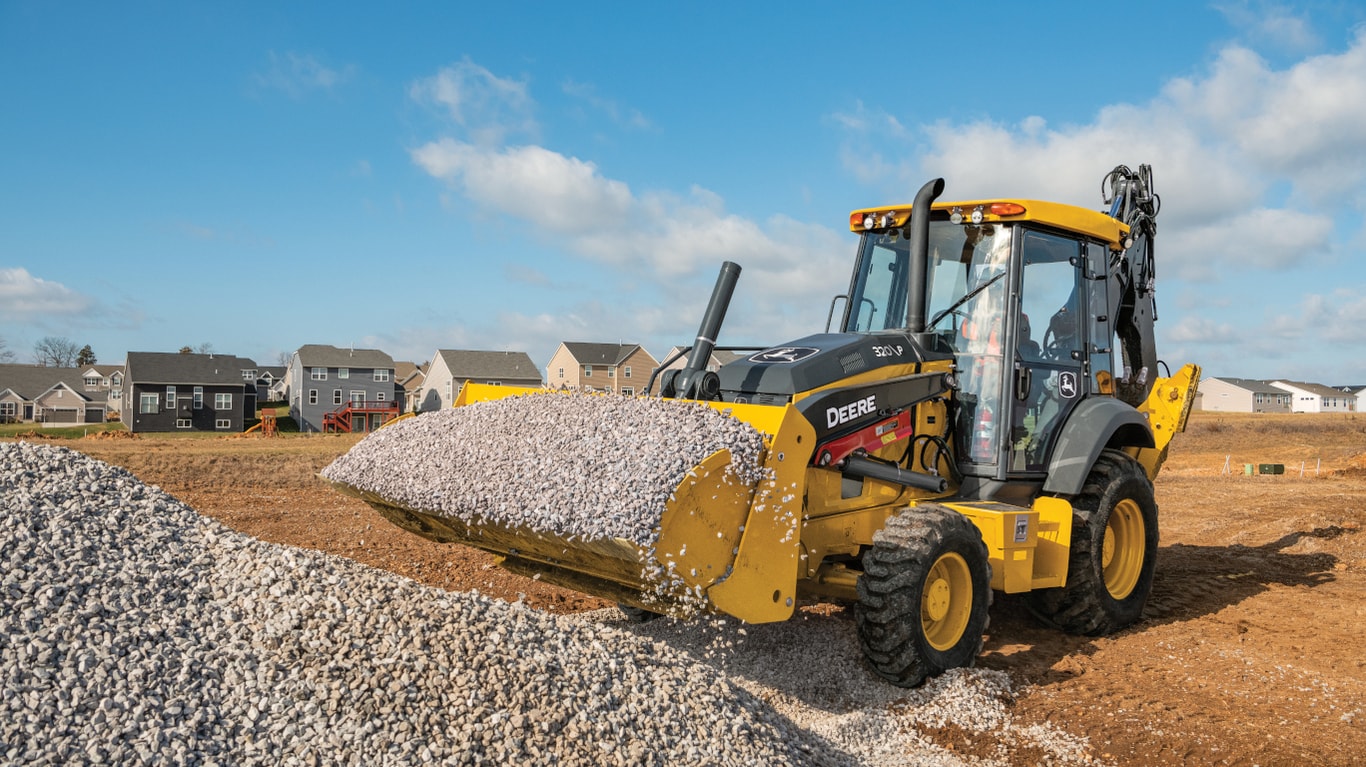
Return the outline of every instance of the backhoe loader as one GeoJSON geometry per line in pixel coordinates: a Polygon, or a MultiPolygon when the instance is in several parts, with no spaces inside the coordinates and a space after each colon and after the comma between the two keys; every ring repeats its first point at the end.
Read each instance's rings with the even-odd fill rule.
{"type": "MultiPolygon", "coordinates": [[[[872,670],[895,685],[914,686],[948,669],[972,664],[981,650],[993,591],[1024,595],[1032,612],[1048,625],[1082,635],[1106,635],[1139,621],[1152,586],[1159,528],[1153,485],[1173,436],[1185,427],[1200,375],[1197,365],[1161,371],[1154,344],[1154,240],[1159,203],[1147,165],[1115,168],[1102,182],[1103,211],[1030,199],[939,200],[944,180],[927,182],[911,203],[855,210],[848,221],[859,242],[849,289],[832,301],[825,332],[748,353],[714,371],[708,366],[741,268],[725,263],[683,368],[657,371],[660,396],[701,403],[750,425],[763,435],[762,478],[745,488],[719,468],[730,458],[720,450],[681,478],[658,522],[653,546],[620,539],[591,541],[484,520],[461,522],[340,481],[337,489],[365,499],[395,524],[435,540],[460,542],[493,552],[507,568],[653,613],[687,616],[710,610],[754,623],[786,620],[803,599],[852,603],[861,647],[872,670]]],[[[467,384],[454,404],[468,408],[532,390],[467,384]]]]}

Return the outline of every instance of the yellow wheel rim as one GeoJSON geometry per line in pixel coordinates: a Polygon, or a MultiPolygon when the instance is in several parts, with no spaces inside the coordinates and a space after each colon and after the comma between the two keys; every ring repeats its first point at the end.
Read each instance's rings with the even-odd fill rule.
{"type": "Polygon", "coordinates": [[[1146,531],[1141,509],[1137,503],[1130,499],[1125,499],[1116,505],[1111,513],[1105,530],[1102,554],[1102,567],[1106,589],[1115,600],[1122,600],[1129,596],[1137,585],[1144,563],[1146,544],[1146,531]]]}
{"type": "Polygon", "coordinates": [[[959,642],[968,624],[973,600],[971,575],[968,565],[960,554],[949,552],[937,559],[927,575],[922,595],[921,616],[923,633],[930,645],[937,650],[946,651],[959,642]]]}

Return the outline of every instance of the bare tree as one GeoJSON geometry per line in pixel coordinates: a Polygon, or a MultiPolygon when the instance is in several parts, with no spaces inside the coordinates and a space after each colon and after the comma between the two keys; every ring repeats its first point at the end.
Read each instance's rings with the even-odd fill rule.
{"type": "Polygon", "coordinates": [[[0,363],[13,363],[16,359],[15,353],[7,348],[8,344],[3,337],[0,337],[0,363]]]}
{"type": "Polygon", "coordinates": [[[195,349],[196,353],[203,354],[212,354],[214,350],[213,344],[209,342],[201,342],[195,349]]]}
{"type": "Polygon", "coordinates": [[[34,347],[34,362],[40,366],[61,367],[74,367],[80,350],[76,344],[67,338],[47,336],[38,341],[34,347]]]}
{"type": "Polygon", "coordinates": [[[277,354],[277,365],[280,367],[288,367],[290,364],[293,356],[293,352],[282,351],[277,354]]]}

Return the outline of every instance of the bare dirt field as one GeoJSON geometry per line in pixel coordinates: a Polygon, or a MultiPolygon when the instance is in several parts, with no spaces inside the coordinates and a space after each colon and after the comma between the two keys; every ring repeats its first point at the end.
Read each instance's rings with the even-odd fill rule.
{"type": "MultiPolygon", "coordinates": [[[[1018,684],[1012,714],[1025,723],[1042,721],[1087,740],[1091,760],[1115,765],[1345,765],[1366,763],[1366,533],[1366,415],[1254,415],[1195,413],[1187,433],[1178,437],[1156,488],[1163,529],[1154,593],[1142,623],[1113,637],[1089,638],[1062,635],[1037,626],[1018,599],[998,596],[979,666],[1006,671],[1018,684]],[[1244,474],[1244,465],[1284,464],[1283,475],[1244,474]]],[[[505,573],[486,554],[459,546],[434,544],[392,527],[366,505],[333,492],[316,473],[355,443],[356,437],[333,435],[268,439],[81,439],[66,445],[129,470],[231,527],[270,542],[321,549],[446,589],[473,590],[561,613],[599,609],[608,603],[505,573]]],[[[928,733],[935,741],[964,755],[1000,755],[1000,744],[985,744],[950,726],[928,733]]],[[[1036,755],[1011,753],[1012,762],[1029,763],[1036,755]]]]}

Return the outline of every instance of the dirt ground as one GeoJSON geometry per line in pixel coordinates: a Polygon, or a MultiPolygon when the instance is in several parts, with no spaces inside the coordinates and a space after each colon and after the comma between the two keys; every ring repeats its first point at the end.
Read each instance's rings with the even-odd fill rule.
{"type": "MultiPolygon", "coordinates": [[[[997,596],[981,666],[1007,671],[1020,687],[1012,712],[1024,722],[1046,722],[1089,740],[1090,758],[1118,765],[1344,765],[1366,763],[1366,599],[1366,415],[1260,416],[1196,412],[1187,433],[1178,437],[1156,488],[1163,530],[1154,592],[1141,624],[1105,639],[1067,636],[1037,626],[1017,598],[997,596]],[[1284,464],[1283,475],[1244,474],[1244,465],[1284,464]]],[[[364,504],[333,492],[316,473],[355,442],[356,437],[333,435],[268,439],[89,439],[69,441],[68,446],[122,467],[235,529],[267,541],[321,549],[446,589],[479,591],[556,612],[590,611],[608,603],[503,572],[487,554],[459,546],[434,544],[393,527],[364,504]]],[[[950,726],[931,735],[960,754],[1000,754],[950,726]]]]}

